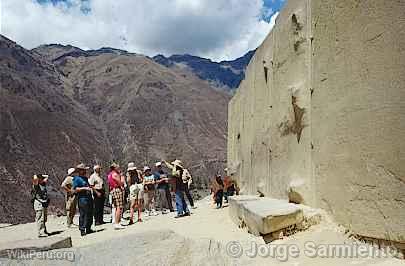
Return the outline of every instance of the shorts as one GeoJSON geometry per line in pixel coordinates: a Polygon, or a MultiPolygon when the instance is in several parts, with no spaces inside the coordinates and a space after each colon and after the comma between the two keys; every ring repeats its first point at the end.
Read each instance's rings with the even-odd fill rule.
{"type": "Polygon", "coordinates": [[[131,201],[134,200],[142,200],[144,196],[144,188],[143,184],[134,184],[130,186],[130,193],[129,197],[131,201]]]}
{"type": "Polygon", "coordinates": [[[123,208],[124,204],[124,193],[122,189],[120,188],[115,188],[110,192],[112,196],[112,205],[116,208],[123,208]]]}

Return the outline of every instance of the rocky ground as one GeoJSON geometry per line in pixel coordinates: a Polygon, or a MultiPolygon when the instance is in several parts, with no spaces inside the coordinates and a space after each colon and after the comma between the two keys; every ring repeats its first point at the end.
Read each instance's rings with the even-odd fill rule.
{"type": "MultiPolygon", "coordinates": [[[[343,229],[334,224],[328,217],[324,217],[322,222],[306,231],[273,242],[269,245],[265,245],[263,239],[252,235],[234,225],[228,216],[228,207],[218,210],[213,207],[207,197],[197,203],[198,208],[194,210],[192,216],[179,219],[173,219],[174,213],[150,217],[144,217],[144,223],[137,223],[119,231],[114,231],[110,223],[95,228],[98,232],[81,238],[78,228],[66,229],[64,223],[65,217],[50,217],[48,224],[49,231],[63,231],[56,236],[72,236],[73,248],[47,252],[48,255],[57,252],[69,252],[64,260],[58,260],[57,264],[68,265],[205,265],[340,265],[405,265],[405,261],[390,257],[386,258],[375,258],[363,256],[362,258],[339,258],[333,254],[326,258],[322,258],[326,253],[309,254],[314,250],[305,245],[312,243],[317,245],[332,244],[341,245],[351,243],[343,229]],[[252,252],[252,247],[257,247],[257,253],[252,252]],[[294,251],[295,246],[298,250],[299,254],[294,251]],[[74,254],[73,259],[68,255],[74,254]]],[[[0,244],[12,241],[37,237],[34,223],[11,226],[0,226],[0,244]]],[[[54,265],[55,261],[36,258],[32,260],[16,260],[0,259],[0,265],[54,265]]],[[[352,247],[360,243],[352,243],[352,247]]]]}

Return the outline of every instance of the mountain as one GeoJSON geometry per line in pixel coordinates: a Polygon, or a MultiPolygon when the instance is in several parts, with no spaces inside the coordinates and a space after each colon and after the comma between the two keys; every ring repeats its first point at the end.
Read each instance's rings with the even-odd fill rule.
{"type": "Polygon", "coordinates": [[[73,88],[73,98],[82,103],[92,115],[99,117],[106,126],[108,138],[112,144],[113,153],[118,161],[134,160],[138,163],[144,164],[164,158],[173,158],[178,157],[194,163],[188,165],[193,172],[200,176],[205,176],[213,164],[225,162],[225,151],[227,120],[227,103],[230,97],[226,94],[215,90],[205,81],[186,71],[169,69],[141,55],[108,53],[95,54],[87,57],[78,57],[67,54],[52,62],[68,80],[73,88]]]}
{"type": "Polygon", "coordinates": [[[160,55],[153,57],[153,60],[167,67],[172,68],[176,67],[181,68],[185,67],[202,79],[209,81],[212,86],[223,89],[226,91],[233,92],[244,78],[245,74],[245,70],[255,52],[256,51],[250,51],[242,57],[232,61],[228,61],[214,62],[208,59],[190,55],[174,55],[167,57],[160,55]]]}
{"type": "MultiPolygon", "coordinates": [[[[105,161],[109,159],[110,150],[106,149],[107,143],[100,126],[86,110],[82,105],[66,95],[64,78],[56,71],[55,67],[31,52],[26,50],[4,37],[0,35],[0,98],[1,102],[0,109],[0,178],[0,209],[1,213],[0,222],[20,222],[32,217],[30,200],[30,183],[33,173],[48,173],[52,175],[50,182],[50,194],[59,194],[60,181],[66,169],[75,162],[84,160],[105,161]]],[[[60,195],[55,197],[53,204],[61,206],[64,198],[60,195]]]]}
{"type": "Polygon", "coordinates": [[[59,188],[67,168],[82,161],[88,164],[100,163],[106,167],[113,160],[124,166],[128,161],[134,161],[138,166],[151,165],[157,160],[180,158],[191,171],[198,187],[206,186],[210,177],[225,165],[228,94],[214,89],[206,82],[189,72],[165,67],[144,56],[110,48],[86,51],[71,46],[53,45],[42,46],[30,51],[1,36],[0,41],[0,120],[0,187],[0,209],[3,214],[0,218],[0,222],[14,223],[28,221],[34,217],[30,202],[30,190],[31,178],[34,173],[49,173],[52,205],[63,210],[63,195],[59,188]]]}

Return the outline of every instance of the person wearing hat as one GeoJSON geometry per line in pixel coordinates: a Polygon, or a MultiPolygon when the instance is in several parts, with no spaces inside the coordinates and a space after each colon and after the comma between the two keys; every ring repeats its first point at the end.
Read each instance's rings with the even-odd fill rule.
{"type": "Polygon", "coordinates": [[[144,188],[145,211],[145,215],[155,216],[158,214],[157,213],[154,207],[155,203],[154,201],[155,199],[155,178],[151,171],[151,167],[145,166],[143,170],[144,170],[144,176],[143,180],[144,188]]]}
{"type": "Polygon", "coordinates": [[[157,186],[156,190],[157,194],[157,204],[162,214],[165,214],[171,211],[174,211],[171,202],[171,194],[167,195],[167,191],[168,192],[170,193],[168,179],[167,174],[163,171],[161,162],[157,162],[155,165],[156,171],[153,173],[157,186]]]}
{"type": "Polygon", "coordinates": [[[38,237],[47,237],[48,233],[46,228],[47,216],[47,210],[50,201],[48,197],[46,184],[47,186],[48,176],[46,175],[34,175],[32,182],[33,183],[32,190],[32,200],[33,206],[35,213],[35,220],[37,225],[38,233],[38,237]]]}
{"type": "Polygon", "coordinates": [[[138,215],[138,222],[142,222],[141,215],[142,209],[142,205],[144,193],[144,190],[142,174],[141,172],[137,170],[137,168],[133,162],[129,162],[131,163],[128,163],[127,172],[127,183],[129,187],[130,192],[129,196],[130,200],[130,220],[129,224],[131,225],[134,223],[133,218],[135,210],[136,209],[137,209],[138,215]]]}
{"type": "Polygon", "coordinates": [[[118,164],[114,163],[110,166],[110,171],[108,174],[108,180],[110,191],[110,193],[112,197],[112,205],[115,210],[112,215],[114,215],[113,224],[114,229],[119,230],[117,229],[122,229],[124,228],[121,224],[122,211],[124,206],[124,183],[121,177],[121,172],[120,167],[118,164]]]}
{"type": "Polygon", "coordinates": [[[73,224],[73,220],[76,212],[77,200],[76,194],[74,190],[73,189],[73,175],[75,171],[75,168],[69,168],[67,172],[67,176],[66,177],[63,181],[61,185],[62,189],[66,190],[66,197],[65,199],[66,203],[66,207],[67,227],[70,228],[73,224]]]}
{"type": "Polygon", "coordinates": [[[176,204],[177,214],[174,218],[178,218],[191,215],[190,214],[190,212],[187,206],[187,204],[185,200],[185,185],[187,184],[184,184],[183,179],[184,168],[181,161],[176,159],[176,160],[171,163],[169,163],[165,161],[163,161],[168,168],[172,170],[172,175],[175,180],[175,186],[176,204]]]}
{"type": "Polygon", "coordinates": [[[77,194],[77,198],[80,216],[79,214],[79,227],[81,234],[81,236],[85,236],[87,234],[93,233],[91,228],[93,221],[93,206],[92,189],[90,186],[87,175],[87,171],[90,168],[81,163],[76,166],[76,174],[73,178],[73,188],[77,194]]]}
{"type": "Polygon", "coordinates": [[[104,224],[103,217],[104,212],[105,192],[104,181],[102,177],[101,176],[101,169],[102,169],[100,165],[95,165],[93,168],[94,172],[93,173],[90,177],[89,182],[90,186],[93,188],[94,206],[94,214],[95,226],[104,224]]]}

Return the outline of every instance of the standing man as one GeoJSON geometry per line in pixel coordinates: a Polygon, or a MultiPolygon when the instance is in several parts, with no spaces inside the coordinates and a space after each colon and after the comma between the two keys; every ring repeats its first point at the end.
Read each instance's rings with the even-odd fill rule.
{"type": "Polygon", "coordinates": [[[171,197],[169,193],[169,197],[167,194],[167,190],[170,193],[167,174],[163,171],[161,162],[158,162],[155,164],[156,170],[153,175],[154,175],[155,181],[157,185],[157,204],[162,214],[165,214],[172,210],[172,208],[169,204],[169,198],[171,204],[171,197]]]}
{"type": "Polygon", "coordinates": [[[79,217],[79,227],[81,234],[81,236],[85,236],[87,234],[93,233],[91,228],[93,220],[93,205],[92,190],[88,181],[87,170],[90,168],[81,163],[76,166],[76,174],[73,179],[73,187],[77,195],[78,199],[78,204],[80,216],[79,217]]]}
{"type": "Polygon", "coordinates": [[[142,204],[144,192],[143,180],[142,175],[137,169],[135,165],[135,163],[131,162],[129,164],[128,162],[127,173],[127,183],[129,187],[130,193],[129,195],[130,199],[130,220],[129,224],[131,225],[134,223],[133,218],[135,210],[136,209],[137,209],[138,215],[138,222],[142,222],[141,216],[142,208],[142,204]]]}
{"type": "Polygon", "coordinates": [[[48,197],[46,185],[47,185],[48,177],[47,175],[34,175],[32,183],[33,183],[32,192],[32,201],[35,213],[35,220],[37,225],[38,233],[38,237],[47,237],[48,233],[46,228],[47,214],[47,210],[50,201],[48,197]]]}
{"type": "Polygon", "coordinates": [[[62,183],[61,186],[66,192],[66,209],[67,223],[67,227],[70,228],[73,224],[73,220],[76,212],[77,198],[74,190],[73,189],[73,175],[75,171],[75,168],[69,168],[67,172],[68,175],[66,177],[62,183]]]}
{"type": "Polygon", "coordinates": [[[175,184],[176,204],[177,214],[174,218],[178,218],[190,215],[190,211],[188,209],[187,204],[185,200],[185,185],[182,178],[183,176],[184,168],[181,161],[176,159],[176,160],[171,163],[169,163],[165,161],[163,161],[168,168],[172,170],[172,175],[175,180],[175,184]]]}
{"type": "Polygon", "coordinates": [[[96,165],[93,167],[94,173],[90,176],[89,183],[93,190],[94,204],[94,214],[95,226],[104,224],[103,217],[104,212],[105,190],[104,185],[104,181],[101,177],[101,167],[100,165],[96,165]]]}

